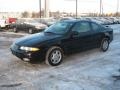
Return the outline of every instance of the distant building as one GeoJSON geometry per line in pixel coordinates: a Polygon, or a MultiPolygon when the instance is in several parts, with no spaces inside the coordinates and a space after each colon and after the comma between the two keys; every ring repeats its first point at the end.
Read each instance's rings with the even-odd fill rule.
{"type": "Polygon", "coordinates": [[[6,19],[10,17],[13,18],[20,18],[21,17],[21,13],[19,12],[0,12],[0,19],[6,19]]]}

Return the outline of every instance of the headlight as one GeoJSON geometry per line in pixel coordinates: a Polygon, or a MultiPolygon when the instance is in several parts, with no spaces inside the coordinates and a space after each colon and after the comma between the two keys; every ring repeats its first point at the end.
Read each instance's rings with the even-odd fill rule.
{"type": "Polygon", "coordinates": [[[41,49],[32,47],[26,47],[22,46],[21,48],[20,46],[20,50],[31,51],[39,51],[41,49]]]}

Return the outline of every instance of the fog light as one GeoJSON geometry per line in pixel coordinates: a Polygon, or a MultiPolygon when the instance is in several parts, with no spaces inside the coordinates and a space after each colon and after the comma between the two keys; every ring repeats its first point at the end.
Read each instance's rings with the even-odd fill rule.
{"type": "Polygon", "coordinates": [[[28,53],[27,55],[30,59],[31,57],[31,53],[28,53]]]}
{"type": "Polygon", "coordinates": [[[27,58],[23,58],[23,59],[25,62],[29,62],[31,60],[27,58]]]}

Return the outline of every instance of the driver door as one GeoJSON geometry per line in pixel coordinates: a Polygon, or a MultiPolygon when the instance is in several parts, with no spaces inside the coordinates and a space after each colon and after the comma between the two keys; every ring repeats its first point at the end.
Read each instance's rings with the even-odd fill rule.
{"type": "Polygon", "coordinates": [[[74,47],[72,48],[74,51],[78,51],[90,48],[90,47],[92,44],[92,40],[93,40],[91,32],[92,32],[91,27],[89,22],[85,21],[81,21],[81,22],[76,23],[74,27],[72,28],[72,32],[76,32],[78,34],[73,34],[71,38],[71,44],[72,42],[71,47],[74,47]]]}

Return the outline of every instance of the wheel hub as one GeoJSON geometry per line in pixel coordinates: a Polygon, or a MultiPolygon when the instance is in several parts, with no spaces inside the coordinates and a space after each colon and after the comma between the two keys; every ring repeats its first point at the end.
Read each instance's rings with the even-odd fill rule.
{"type": "Polygon", "coordinates": [[[104,41],[103,44],[103,48],[105,51],[108,47],[108,41],[104,41]]]}
{"type": "Polygon", "coordinates": [[[61,52],[58,50],[56,50],[52,52],[51,57],[51,62],[55,64],[60,62],[60,61],[62,57],[61,52]]]}

